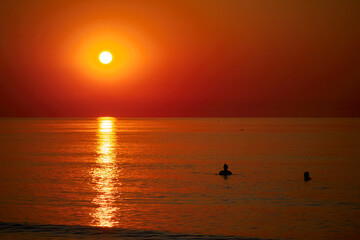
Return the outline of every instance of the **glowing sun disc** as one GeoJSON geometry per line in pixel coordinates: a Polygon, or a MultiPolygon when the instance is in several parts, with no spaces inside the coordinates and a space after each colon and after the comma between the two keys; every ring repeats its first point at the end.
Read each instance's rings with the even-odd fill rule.
{"type": "Polygon", "coordinates": [[[99,57],[99,61],[104,64],[109,64],[112,60],[112,55],[111,53],[107,51],[104,51],[100,53],[99,57]]]}

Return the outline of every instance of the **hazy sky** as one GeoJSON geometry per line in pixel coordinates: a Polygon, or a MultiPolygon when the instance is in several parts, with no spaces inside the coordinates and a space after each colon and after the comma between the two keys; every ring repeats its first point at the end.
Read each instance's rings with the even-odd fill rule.
{"type": "Polygon", "coordinates": [[[108,116],[141,117],[179,117],[183,116],[230,117],[360,117],[360,1],[342,0],[282,0],[243,0],[135,1],[1,1],[0,6],[0,116],[108,116]],[[114,61],[105,67],[98,60],[98,54],[104,50],[112,51],[114,61]]]}

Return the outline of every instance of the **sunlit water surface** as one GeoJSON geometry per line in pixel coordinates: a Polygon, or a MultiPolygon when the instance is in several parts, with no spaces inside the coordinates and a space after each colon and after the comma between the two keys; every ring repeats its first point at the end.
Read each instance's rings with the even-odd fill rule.
{"type": "Polygon", "coordinates": [[[109,117],[92,119],[0,119],[0,239],[84,239],[97,238],[136,239],[229,238],[248,237],[289,239],[356,239],[360,237],[360,119],[119,119],[109,117]],[[234,174],[226,179],[216,174],[225,162],[234,174]],[[303,171],[309,171],[313,181],[303,182],[303,171]]]}

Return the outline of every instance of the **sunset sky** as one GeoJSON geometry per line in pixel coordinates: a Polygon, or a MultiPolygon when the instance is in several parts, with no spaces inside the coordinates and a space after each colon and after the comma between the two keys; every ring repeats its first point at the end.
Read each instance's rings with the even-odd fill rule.
{"type": "Polygon", "coordinates": [[[243,0],[130,1],[81,1],[36,0],[32,1],[0,1],[0,117],[74,117],[111,116],[128,117],[360,117],[360,1],[354,0],[290,0],[243,0]],[[106,65],[99,62],[99,55],[104,50],[113,54],[113,61],[106,65]]]}

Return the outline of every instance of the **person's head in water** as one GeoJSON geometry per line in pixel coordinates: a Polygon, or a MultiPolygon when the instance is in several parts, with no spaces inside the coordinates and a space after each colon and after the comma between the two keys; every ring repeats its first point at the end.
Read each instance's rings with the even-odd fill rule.
{"type": "Polygon", "coordinates": [[[225,163],[223,166],[224,170],[220,171],[219,174],[220,175],[227,176],[228,175],[232,175],[232,172],[228,170],[228,165],[225,163]]]}
{"type": "Polygon", "coordinates": [[[304,181],[308,181],[312,179],[311,178],[309,174],[310,173],[306,171],[305,173],[304,171],[304,181]]]}

